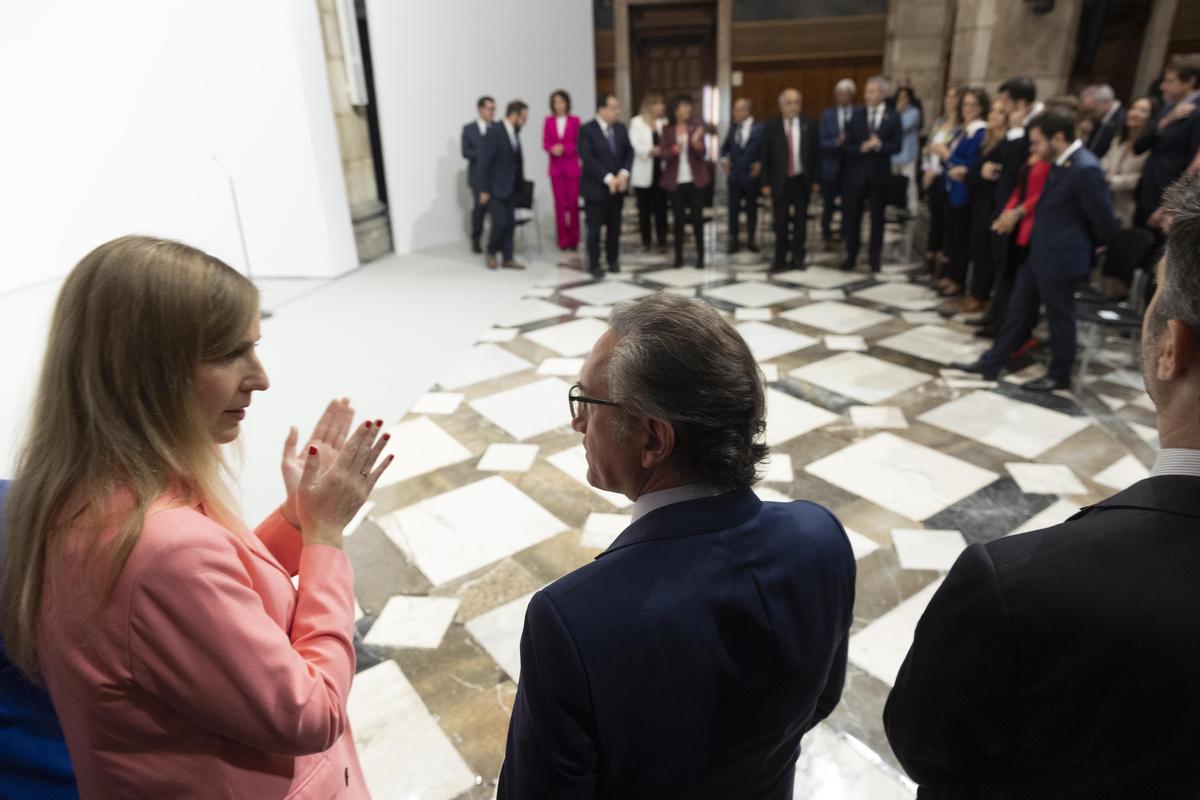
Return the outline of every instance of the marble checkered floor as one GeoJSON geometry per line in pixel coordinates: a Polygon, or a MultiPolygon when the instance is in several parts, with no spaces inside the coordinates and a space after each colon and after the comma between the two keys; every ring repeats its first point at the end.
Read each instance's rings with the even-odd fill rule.
{"type": "Polygon", "coordinates": [[[1052,524],[1144,476],[1154,442],[1154,413],[1119,341],[1101,354],[1080,395],[1031,396],[1016,384],[1037,374],[1035,366],[995,385],[945,370],[951,362],[973,360],[983,348],[902,265],[888,266],[878,277],[829,269],[837,255],[819,256],[809,269],[768,276],[757,256],[714,257],[708,270],[669,269],[669,256],[641,254],[630,244],[622,275],[591,281],[575,255],[566,256],[516,305],[480,322],[479,339],[391,429],[395,463],[350,531],[346,547],[356,567],[360,664],[349,707],[373,796],[384,800],[492,798],[520,668],[517,644],[530,594],[596,556],[628,523],[629,500],[588,487],[580,438],[570,430],[566,394],[614,304],[660,291],[700,297],[728,314],[758,357],[768,384],[768,441],[773,453],[758,491],[765,500],[810,499],[830,507],[848,527],[860,571],[845,696],[834,714],[807,736],[797,772],[796,798],[887,800],[914,795],[888,750],[879,716],[919,616],[957,554],[968,544],[1052,524]]]}

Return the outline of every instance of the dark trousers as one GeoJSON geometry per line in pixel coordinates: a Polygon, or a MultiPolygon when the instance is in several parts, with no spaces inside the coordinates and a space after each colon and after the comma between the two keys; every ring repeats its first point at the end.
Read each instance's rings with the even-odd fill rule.
{"type": "Polygon", "coordinates": [[[491,229],[487,249],[488,254],[493,255],[500,251],[504,260],[509,261],[513,260],[513,245],[515,229],[515,213],[516,195],[513,194],[506,198],[502,199],[493,196],[488,203],[491,220],[491,229]]]}
{"type": "Polygon", "coordinates": [[[774,220],[775,247],[774,266],[779,269],[787,263],[787,256],[790,250],[792,267],[802,268],[805,261],[809,197],[811,192],[811,183],[803,174],[786,178],[781,191],[772,191],[772,208],[774,220]]]}
{"type": "Polygon", "coordinates": [[[832,239],[832,220],[835,208],[835,200],[844,200],[843,195],[842,178],[840,174],[832,177],[821,176],[820,185],[823,202],[821,221],[821,231],[823,239],[827,241],[832,239]]]}
{"type": "Polygon", "coordinates": [[[471,241],[474,246],[479,246],[482,235],[485,215],[487,212],[487,206],[480,203],[480,192],[476,190],[472,190],[473,204],[471,215],[471,241]]]}
{"type": "Polygon", "coordinates": [[[971,241],[970,245],[972,268],[970,279],[970,297],[983,302],[990,298],[995,278],[995,263],[994,255],[998,247],[995,239],[999,237],[989,229],[994,216],[991,193],[980,193],[974,195],[971,204],[971,241]]]}
{"type": "Polygon", "coordinates": [[[689,182],[677,185],[672,194],[675,260],[677,265],[682,261],[685,231],[686,224],[690,223],[696,240],[697,256],[697,267],[702,266],[704,262],[703,223],[703,191],[697,188],[693,183],[689,182]]]}
{"type": "Polygon", "coordinates": [[[944,276],[960,286],[965,283],[968,271],[971,251],[971,219],[969,206],[957,207],[947,204],[945,218],[944,239],[946,252],[950,260],[944,276]]]}
{"type": "Polygon", "coordinates": [[[927,241],[926,251],[930,253],[939,253],[944,252],[944,236],[947,201],[946,193],[942,181],[936,180],[931,184],[926,197],[930,214],[929,231],[927,241]]]}
{"type": "Polygon", "coordinates": [[[1018,270],[1000,331],[991,349],[982,356],[981,361],[988,369],[1000,369],[1006,362],[1009,356],[1028,340],[1037,322],[1040,307],[1044,305],[1050,332],[1051,360],[1047,376],[1056,381],[1069,381],[1076,353],[1076,329],[1074,292],[1080,280],[1036,275],[1030,263],[1018,270]]]}
{"type": "Polygon", "coordinates": [[[994,264],[998,264],[992,296],[992,303],[984,316],[987,331],[998,332],[1006,312],[1017,272],[1027,258],[1029,248],[1016,245],[1015,236],[1003,235],[995,235],[993,241],[994,246],[993,255],[994,264]]]}
{"type": "Polygon", "coordinates": [[[748,178],[728,181],[728,224],[729,242],[733,249],[737,248],[739,239],[741,210],[744,204],[747,226],[747,242],[752,247],[755,243],[757,230],[758,212],[759,182],[748,178]]]}
{"type": "Polygon", "coordinates": [[[859,178],[848,186],[848,211],[843,213],[843,238],[846,244],[847,261],[853,263],[857,260],[861,245],[861,226],[864,213],[869,208],[871,223],[868,257],[872,271],[878,271],[881,265],[884,230],[884,214],[887,202],[891,176],[889,172],[859,178]]]}
{"type": "Polygon", "coordinates": [[[658,246],[665,246],[667,242],[667,193],[659,185],[653,185],[645,188],[635,188],[635,192],[637,203],[639,226],[642,244],[649,249],[652,243],[652,229],[651,222],[653,218],[653,229],[658,246]]]}
{"type": "Polygon", "coordinates": [[[603,201],[587,200],[585,208],[587,227],[587,248],[589,272],[600,273],[600,252],[601,230],[604,229],[605,249],[609,271],[617,271],[619,267],[619,245],[622,209],[624,197],[622,193],[609,194],[603,201]]]}

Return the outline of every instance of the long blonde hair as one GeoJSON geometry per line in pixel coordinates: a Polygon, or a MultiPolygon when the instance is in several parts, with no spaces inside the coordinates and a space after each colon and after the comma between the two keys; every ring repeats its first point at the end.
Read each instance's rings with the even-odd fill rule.
{"type": "Polygon", "coordinates": [[[0,625],[9,659],[33,679],[39,674],[36,638],[48,563],[67,529],[87,530],[86,547],[101,548],[102,532],[117,531],[105,540],[97,605],[110,594],[141,533],[149,505],[169,490],[186,500],[204,502],[207,513],[228,524],[235,519],[221,479],[222,458],[193,401],[193,382],[200,364],[225,357],[237,347],[258,312],[258,292],[251,282],[220,260],[182,243],[129,235],[103,244],[84,257],[68,276],[58,296],[27,434],[6,503],[4,580],[0,590],[0,625]]]}
{"type": "Polygon", "coordinates": [[[660,92],[652,91],[644,95],[640,108],[639,114],[652,130],[655,128],[655,122],[657,118],[653,116],[652,109],[655,104],[660,102],[665,103],[665,96],[660,92]]]}

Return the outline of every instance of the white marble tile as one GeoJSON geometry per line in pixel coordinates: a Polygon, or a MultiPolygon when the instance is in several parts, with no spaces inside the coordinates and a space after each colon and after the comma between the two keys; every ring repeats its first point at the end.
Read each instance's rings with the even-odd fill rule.
{"type": "Polygon", "coordinates": [[[910,311],[922,311],[934,308],[941,304],[941,298],[931,289],[917,284],[905,283],[882,283],[854,293],[854,297],[873,302],[889,307],[910,311]]]}
{"type": "Polygon", "coordinates": [[[735,276],[738,281],[767,281],[772,277],[764,268],[757,270],[740,270],[735,272],[735,276]]]}
{"type": "Polygon", "coordinates": [[[537,374],[541,375],[565,377],[575,379],[580,375],[585,359],[580,357],[575,358],[553,357],[542,361],[537,370],[537,374]]]}
{"type": "Polygon", "coordinates": [[[995,392],[976,391],[942,405],[920,416],[921,421],[1028,459],[1035,458],[1088,427],[1092,418],[1084,416],[1073,416],[1009,398],[995,392]]]}
{"type": "Polygon", "coordinates": [[[881,265],[881,274],[887,275],[902,274],[909,274],[919,271],[923,265],[915,262],[907,263],[890,263],[881,265]]]}
{"type": "Polygon", "coordinates": [[[356,747],[370,793],[377,798],[420,798],[424,800],[451,800],[474,787],[475,776],[421,700],[417,692],[394,661],[389,660],[355,675],[347,706],[352,725],[356,747]]]}
{"type": "Polygon", "coordinates": [[[863,429],[905,429],[909,426],[906,418],[901,408],[890,406],[852,406],[849,410],[852,423],[855,427],[863,429]]]}
{"type": "Polygon", "coordinates": [[[794,480],[794,470],[791,456],[784,453],[772,452],[763,467],[763,476],[761,480],[765,482],[790,483],[794,480]]]}
{"type": "Polygon", "coordinates": [[[1150,476],[1149,470],[1133,455],[1127,455],[1093,477],[1095,482],[1118,491],[1121,491],[1150,476]]]}
{"type": "Polygon", "coordinates": [[[944,319],[939,313],[932,311],[905,311],[901,313],[901,318],[907,323],[913,325],[940,325],[944,323],[944,319]]]}
{"type": "Polygon", "coordinates": [[[869,624],[856,634],[851,636],[848,649],[850,662],[882,681],[889,686],[893,686],[900,667],[912,643],[916,625],[942,582],[941,577],[869,624]]]}
{"type": "Polygon", "coordinates": [[[796,768],[796,778],[793,791],[793,800],[912,800],[915,794],[898,774],[891,773],[865,743],[855,740],[846,734],[840,734],[822,722],[805,734],[796,768]]]}
{"type": "Polygon", "coordinates": [[[547,458],[550,463],[587,488],[619,509],[623,509],[632,505],[632,501],[623,495],[595,488],[587,480],[587,474],[588,468],[585,449],[582,444],[552,455],[547,458]]]}
{"type": "Polygon", "coordinates": [[[1066,500],[1060,499],[1028,520],[1008,535],[1010,535],[1040,530],[1060,524],[1066,521],[1080,510],[1080,504],[1066,500]]]}
{"type": "Polygon", "coordinates": [[[376,488],[394,485],[403,481],[464,460],[471,457],[471,451],[426,416],[403,420],[389,431],[390,441],[381,453],[380,464],[389,455],[394,456],[394,460],[381,476],[376,488]]]}
{"type": "Polygon", "coordinates": [[[633,516],[626,514],[616,514],[597,512],[592,512],[588,516],[583,527],[580,544],[584,547],[599,550],[605,550],[621,532],[631,524],[633,516]]]}
{"type": "Polygon", "coordinates": [[[813,301],[840,301],[846,299],[846,292],[841,289],[813,289],[808,292],[808,298],[813,301]]]}
{"type": "Polygon", "coordinates": [[[931,380],[928,374],[894,364],[859,353],[847,352],[791,370],[788,376],[810,383],[838,394],[868,404],[879,403],[931,380]]]}
{"type": "Polygon", "coordinates": [[[768,446],[774,447],[839,419],[837,415],[826,410],[773,388],[768,388],[766,392],[767,414],[767,422],[764,440],[768,446]]]}
{"type": "Polygon", "coordinates": [[[762,307],[790,302],[802,298],[802,293],[768,283],[746,282],[705,289],[703,294],[707,297],[746,307],[762,307]]]}
{"type": "Polygon", "coordinates": [[[412,414],[447,415],[452,414],[456,411],[464,397],[462,393],[440,392],[428,392],[418,397],[409,413],[412,414]]]}
{"type": "Polygon", "coordinates": [[[677,269],[672,268],[640,273],[639,280],[646,280],[672,288],[693,288],[708,283],[724,279],[724,274],[706,270],[698,270],[692,267],[685,267],[677,269]]]}
{"type": "Polygon", "coordinates": [[[523,631],[525,615],[533,592],[504,604],[468,621],[465,625],[466,630],[484,649],[515,683],[520,679],[520,639],[523,631]]]}
{"type": "Polygon", "coordinates": [[[1022,491],[1027,494],[1072,495],[1088,494],[1088,490],[1076,476],[1069,466],[1061,464],[1017,463],[1005,463],[1006,468],[1022,491]]]}
{"type": "Polygon", "coordinates": [[[844,528],[850,542],[855,559],[859,560],[880,548],[880,545],[874,540],[849,528],[844,528]]]}
{"type": "Polygon", "coordinates": [[[493,322],[496,327],[505,328],[515,328],[542,321],[568,315],[570,310],[545,300],[536,298],[526,298],[515,304],[501,310],[498,319],[493,322]]]}
{"type": "Polygon", "coordinates": [[[967,546],[961,531],[954,530],[899,529],[893,529],[891,535],[901,568],[912,570],[933,570],[947,572],[961,553],[967,546]]]}
{"type": "Polygon", "coordinates": [[[910,279],[908,275],[895,273],[881,273],[876,276],[876,280],[881,283],[893,283],[897,284],[902,283],[909,283],[910,279]]]}
{"type": "Polygon", "coordinates": [[[560,266],[549,270],[543,277],[536,281],[535,286],[542,287],[555,287],[568,284],[585,282],[591,279],[590,275],[583,270],[560,266]]]}
{"type": "Polygon", "coordinates": [[[852,445],[806,466],[808,472],[839,487],[910,519],[923,520],[978,491],[999,478],[998,474],[884,431],[852,445]]]}
{"type": "Polygon", "coordinates": [[[769,308],[746,308],[738,307],[734,313],[734,319],[739,322],[768,322],[772,320],[774,316],[774,312],[769,308]]]}
{"type": "Polygon", "coordinates": [[[455,362],[442,375],[439,381],[441,388],[450,390],[458,389],[495,378],[531,369],[533,364],[508,350],[493,343],[475,345],[462,357],[455,362]]]}
{"type": "Polygon", "coordinates": [[[556,377],[548,377],[536,382],[510,389],[470,402],[470,407],[519,441],[560,427],[570,426],[571,419],[568,393],[571,385],[556,377]]]}
{"type": "Polygon", "coordinates": [[[1046,375],[1046,365],[1043,363],[1034,363],[1014,373],[1010,373],[1004,376],[1004,381],[1016,385],[1022,385],[1031,381],[1042,378],[1046,375]]]}
{"type": "Polygon", "coordinates": [[[874,310],[836,301],[825,301],[787,310],[780,315],[784,319],[836,334],[850,334],[889,321],[891,316],[874,310]]]}
{"type": "Polygon", "coordinates": [[[1140,391],[1145,391],[1145,386],[1144,379],[1140,374],[1127,369],[1117,369],[1103,377],[1103,380],[1140,391]]]}
{"type": "Polygon", "coordinates": [[[1133,422],[1129,422],[1130,428],[1144,441],[1153,449],[1157,450],[1159,447],[1159,434],[1156,428],[1133,422]]]}
{"type": "Polygon", "coordinates": [[[819,290],[829,290],[838,288],[863,281],[863,276],[823,267],[811,267],[804,270],[791,270],[775,274],[773,279],[781,282],[808,287],[819,290]]]}
{"type": "Polygon", "coordinates": [[[593,345],[608,328],[607,324],[595,318],[584,318],[540,329],[524,334],[526,338],[563,356],[583,356],[590,352],[593,345]]]}
{"type": "Polygon", "coordinates": [[[687,298],[695,298],[697,295],[697,290],[693,288],[677,287],[672,287],[662,290],[666,293],[687,298]]]}
{"type": "Polygon", "coordinates": [[[748,344],[756,360],[765,361],[817,344],[818,339],[765,322],[744,322],[735,327],[748,344]]]}
{"type": "Polygon", "coordinates": [[[475,468],[481,471],[492,471],[525,472],[531,468],[539,451],[539,445],[529,444],[494,443],[489,445],[475,468]]]}
{"type": "Polygon", "coordinates": [[[363,640],[366,645],[401,648],[436,649],[440,644],[462,601],[457,598],[397,595],[390,598],[363,640]]]}
{"type": "Polygon", "coordinates": [[[565,530],[563,523],[514,486],[499,476],[492,476],[378,517],[376,523],[435,586],[448,582],[545,540],[565,530]]]}
{"type": "Polygon", "coordinates": [[[973,363],[988,349],[988,343],[973,336],[942,325],[926,325],[874,342],[880,346],[946,365],[957,362],[962,363],[973,363]]]}
{"type": "Polygon", "coordinates": [[[584,305],[576,309],[575,316],[579,318],[594,318],[607,320],[612,315],[613,307],[608,305],[584,305]]]}
{"type": "Polygon", "coordinates": [[[779,379],[779,367],[775,364],[759,363],[759,367],[764,376],[764,380],[768,383],[777,382],[779,379]]]}
{"type": "Polygon", "coordinates": [[[641,298],[650,295],[654,291],[623,281],[616,281],[592,284],[573,288],[560,290],[561,295],[587,305],[613,305],[624,301],[641,298]]]}
{"type": "Polygon", "coordinates": [[[869,348],[867,343],[864,337],[860,335],[825,335],[824,340],[825,347],[830,351],[839,351],[867,352],[869,348]]]}
{"type": "Polygon", "coordinates": [[[514,328],[498,328],[494,327],[487,330],[477,338],[477,341],[483,343],[504,343],[511,342],[518,335],[519,331],[514,328]]]}
{"type": "Polygon", "coordinates": [[[1157,409],[1149,395],[1143,393],[1136,398],[1131,404],[1135,406],[1154,413],[1157,413],[1157,409]]]}
{"type": "Polygon", "coordinates": [[[544,299],[552,297],[556,290],[554,287],[533,287],[524,291],[524,297],[531,298],[540,298],[544,299]]]}

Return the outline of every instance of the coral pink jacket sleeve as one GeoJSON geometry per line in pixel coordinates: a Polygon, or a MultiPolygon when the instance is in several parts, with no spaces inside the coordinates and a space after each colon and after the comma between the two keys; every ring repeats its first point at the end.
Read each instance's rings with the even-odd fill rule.
{"type": "Polygon", "coordinates": [[[303,541],[301,532],[287,521],[278,509],[259,525],[255,532],[271,553],[288,572],[292,577],[298,574],[301,552],[303,548],[303,541]]]}
{"type": "Polygon", "coordinates": [[[326,751],[341,737],[346,725],[346,704],[354,672],[352,571],[346,554],[335,548],[311,544],[303,548],[299,557],[300,586],[290,633],[283,631],[268,617],[235,548],[215,537],[162,548],[133,586],[130,607],[130,668],[135,680],[149,692],[205,729],[270,753],[300,755],[326,751]]]}

